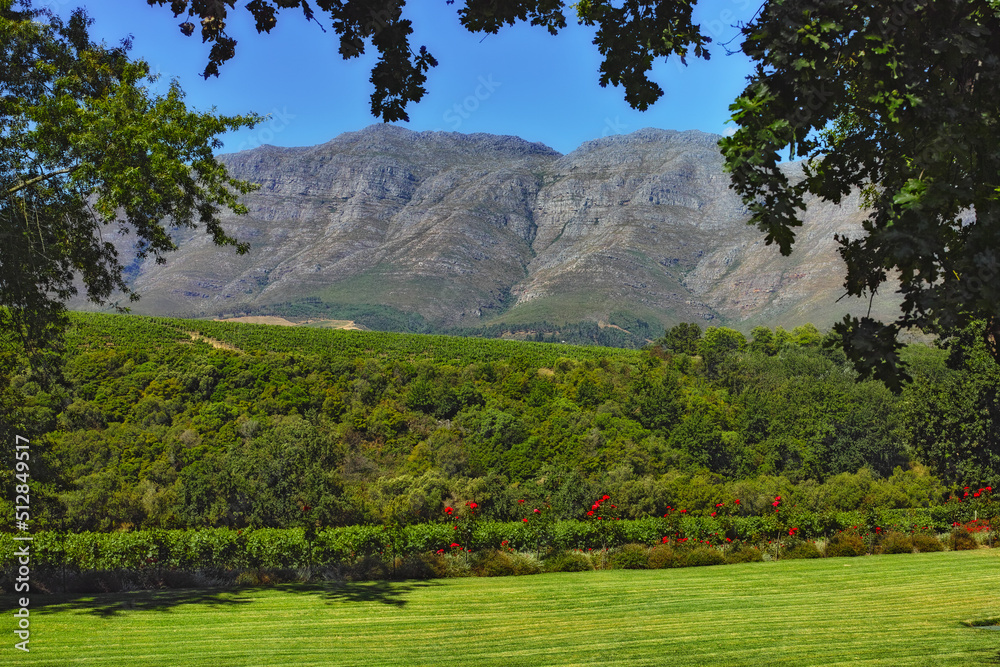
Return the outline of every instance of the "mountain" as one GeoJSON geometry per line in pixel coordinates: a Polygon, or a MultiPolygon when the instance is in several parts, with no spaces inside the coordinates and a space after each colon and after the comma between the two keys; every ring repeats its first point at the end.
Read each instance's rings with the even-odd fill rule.
{"type": "MultiPolygon", "coordinates": [[[[844,266],[832,235],[857,233],[865,216],[855,195],[839,206],[812,201],[791,256],[783,257],[747,222],[747,212],[723,173],[717,134],[650,129],[588,142],[567,155],[513,136],[412,131],[391,125],[374,125],[318,146],[298,148],[263,147],[219,157],[233,176],[262,185],[245,199],[250,215],[225,217],[226,229],[253,247],[247,256],[214,246],[202,230],[174,230],[179,249],[162,265],[137,261],[129,267],[130,280],[143,297],[132,309],[136,313],[192,317],[260,315],[382,318],[383,328],[472,329],[493,325],[514,331],[532,323],[595,322],[622,327],[647,325],[652,332],[682,321],[729,325],[746,331],[758,324],[795,326],[809,321],[823,328],[850,312],[866,312],[869,303],[841,301],[844,266]]],[[[891,318],[896,302],[884,298],[873,310],[891,318]]],[[[129,252],[128,236],[116,240],[122,252],[129,252]]]]}

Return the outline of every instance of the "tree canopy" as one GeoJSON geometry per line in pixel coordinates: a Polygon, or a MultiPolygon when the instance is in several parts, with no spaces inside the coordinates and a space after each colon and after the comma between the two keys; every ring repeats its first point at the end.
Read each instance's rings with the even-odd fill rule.
{"type": "Polygon", "coordinates": [[[0,327],[18,333],[30,352],[44,348],[61,321],[65,300],[77,293],[80,283],[91,300],[102,302],[118,290],[134,300],[115,246],[104,236],[115,233],[134,234],[134,247],[139,257],[154,256],[162,262],[162,254],[175,248],[167,226],[204,226],[218,245],[235,245],[240,253],[248,248],[225,233],[217,217],[221,208],[244,212],[237,196],[254,188],[248,183],[231,179],[212,151],[221,146],[215,135],[256,122],[256,115],[231,117],[188,111],[176,83],[164,97],[151,94],[142,84],[150,77],[147,63],[128,58],[129,41],[113,48],[93,43],[88,36],[89,18],[77,9],[66,22],[47,12],[0,0],[0,237],[0,304],[0,327]]]}
{"type": "Polygon", "coordinates": [[[743,51],[757,62],[755,74],[732,108],[739,131],[721,142],[734,186],[751,209],[752,220],[785,255],[790,252],[805,209],[806,193],[839,203],[852,191],[861,191],[870,214],[860,235],[837,237],[846,266],[845,293],[868,298],[896,280],[902,297],[901,315],[888,325],[868,317],[847,317],[836,327],[848,354],[865,375],[873,374],[895,387],[907,376],[900,363],[898,332],[915,327],[948,341],[973,322],[985,319],[984,339],[994,359],[1000,362],[1000,219],[1000,129],[996,89],[1000,79],[1000,18],[995,2],[959,0],[876,2],[770,0],[753,23],[745,27],[743,51]],[[791,158],[805,158],[801,178],[790,176],[778,157],[787,148],[791,158]]]}
{"type": "MultiPolygon", "coordinates": [[[[409,44],[412,22],[402,16],[406,0],[313,0],[252,0],[243,7],[254,17],[257,33],[268,33],[276,26],[280,10],[300,10],[307,20],[323,25],[314,4],[339,40],[339,52],[345,60],[364,55],[368,40],[380,54],[369,79],[375,88],[371,95],[371,115],[389,121],[410,120],[405,110],[408,103],[420,101],[425,93],[426,72],[439,63],[423,45],[414,51],[409,44]]],[[[601,68],[600,85],[624,86],[626,100],[635,108],[644,110],[663,95],[662,88],[646,76],[656,58],[675,55],[684,61],[689,52],[706,59],[710,56],[705,48],[710,41],[692,21],[692,10],[697,0],[629,0],[621,4],[606,0],[583,0],[572,6],[580,22],[599,27],[594,41],[604,58],[601,68]]],[[[553,35],[566,26],[565,3],[561,0],[467,0],[458,12],[461,23],[470,31],[496,34],[503,26],[523,21],[546,28],[553,35]]],[[[212,44],[203,77],[219,76],[220,66],[235,56],[237,41],[226,29],[235,0],[145,0],[151,6],[169,5],[174,17],[186,18],[178,27],[188,37],[195,32],[194,20],[199,20],[202,40],[212,44]]]]}

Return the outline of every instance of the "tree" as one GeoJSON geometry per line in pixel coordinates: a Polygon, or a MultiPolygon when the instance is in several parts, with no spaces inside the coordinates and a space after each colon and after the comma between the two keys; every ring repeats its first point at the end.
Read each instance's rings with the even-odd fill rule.
{"type": "Polygon", "coordinates": [[[629,415],[635,418],[645,428],[656,431],[668,432],[681,418],[683,411],[680,388],[677,377],[670,373],[663,374],[657,373],[650,369],[638,376],[630,388],[627,408],[629,415]]]}
{"type": "Polygon", "coordinates": [[[231,179],[211,151],[221,145],[215,135],[256,123],[256,115],[229,117],[189,111],[184,105],[182,91],[174,82],[165,96],[152,95],[142,84],[150,77],[147,63],[128,59],[129,41],[113,49],[89,41],[89,18],[79,9],[66,21],[21,2],[16,10],[13,0],[0,1],[0,179],[0,304],[0,329],[17,332],[29,353],[44,349],[59,332],[67,299],[77,293],[77,273],[90,300],[101,303],[117,289],[134,301],[137,297],[123,276],[123,265],[113,244],[101,236],[111,224],[121,233],[134,232],[138,257],[152,255],[162,263],[162,253],[176,249],[165,225],[194,227],[201,222],[218,245],[234,245],[241,254],[249,248],[224,232],[217,215],[222,208],[245,214],[237,195],[255,189],[249,183],[231,179]]]}
{"type": "Polygon", "coordinates": [[[762,326],[758,326],[753,328],[751,333],[752,341],[749,346],[751,350],[760,352],[768,356],[773,356],[777,353],[779,348],[773,332],[768,327],[762,326]]]}
{"type": "Polygon", "coordinates": [[[681,323],[665,331],[665,335],[657,341],[657,344],[667,351],[675,353],[681,353],[690,355],[694,355],[698,353],[698,345],[702,334],[700,326],[695,323],[681,323]]]}
{"type": "MultiPolygon", "coordinates": [[[[594,41],[605,58],[601,66],[600,86],[625,86],[625,98],[633,107],[644,110],[663,95],[663,90],[646,76],[655,58],[676,55],[684,61],[690,49],[696,57],[709,58],[706,46],[710,41],[692,21],[692,9],[697,0],[628,0],[622,4],[610,0],[582,0],[573,6],[581,23],[599,27],[594,41]]],[[[411,21],[402,17],[405,0],[315,0],[315,6],[329,18],[330,26],[339,39],[339,52],[345,60],[364,55],[368,39],[380,53],[369,79],[375,87],[371,97],[372,115],[386,121],[409,120],[405,105],[423,98],[427,71],[439,63],[422,45],[416,53],[410,48],[411,21]]],[[[566,26],[563,0],[468,0],[458,12],[461,22],[469,31],[495,34],[503,27],[523,20],[545,28],[553,35],[566,26]]],[[[219,76],[220,66],[235,55],[237,40],[226,31],[228,15],[236,0],[145,0],[151,6],[169,5],[174,16],[188,18],[179,25],[181,32],[190,37],[196,28],[192,20],[200,20],[202,41],[213,43],[203,77],[219,76]]],[[[307,0],[251,0],[244,8],[254,17],[257,33],[269,33],[277,23],[279,9],[301,10],[307,21],[320,22],[307,0]]]]}
{"type": "Polygon", "coordinates": [[[699,344],[699,351],[710,375],[715,375],[724,361],[731,355],[745,350],[747,345],[745,337],[741,332],[725,327],[709,327],[706,331],[699,344]]]}
{"type": "Polygon", "coordinates": [[[940,369],[922,372],[919,364],[915,364],[914,380],[902,395],[905,399],[902,419],[905,442],[923,463],[928,465],[949,484],[1000,484],[1000,435],[996,426],[1000,421],[1000,369],[990,359],[984,344],[982,330],[985,324],[979,321],[958,334],[951,350],[951,364],[955,369],[940,369]]]}
{"type": "Polygon", "coordinates": [[[1000,112],[995,91],[1000,81],[1000,17],[996,0],[907,0],[900,2],[772,0],[764,4],[757,19],[743,29],[743,51],[758,63],[744,92],[731,107],[739,131],[721,142],[733,184],[751,210],[751,222],[767,233],[766,243],[777,243],[782,254],[789,254],[810,194],[838,203],[852,191],[861,191],[863,203],[871,212],[861,235],[837,237],[847,267],[846,294],[870,298],[891,279],[898,279],[903,301],[900,316],[888,325],[868,317],[847,317],[835,327],[849,356],[864,377],[875,375],[897,390],[908,376],[899,357],[899,331],[916,327],[951,341],[973,320],[985,320],[984,339],[994,360],[1000,362],[1000,206],[1000,112]],[[779,164],[779,152],[787,148],[790,158],[805,158],[800,179],[779,164]]]}

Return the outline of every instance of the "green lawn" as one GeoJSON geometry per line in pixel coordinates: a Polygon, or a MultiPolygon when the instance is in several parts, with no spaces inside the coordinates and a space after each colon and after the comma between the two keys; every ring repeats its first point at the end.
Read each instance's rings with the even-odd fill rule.
{"type": "Polygon", "coordinates": [[[481,578],[212,591],[111,594],[72,599],[40,595],[31,598],[31,654],[15,651],[10,596],[3,596],[1,665],[229,666],[234,665],[680,665],[1000,665],[1000,632],[964,627],[960,621],[1000,617],[1000,549],[911,555],[793,561],[655,571],[604,571],[487,579],[481,578]]]}

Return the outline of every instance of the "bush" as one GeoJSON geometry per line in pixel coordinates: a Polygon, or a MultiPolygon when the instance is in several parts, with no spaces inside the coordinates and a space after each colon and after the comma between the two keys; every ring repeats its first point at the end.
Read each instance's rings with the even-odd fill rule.
{"type": "Polygon", "coordinates": [[[971,550],[979,548],[979,544],[975,539],[968,531],[965,527],[958,527],[952,531],[949,542],[952,550],[971,550]]]}
{"type": "Polygon", "coordinates": [[[651,569],[661,569],[676,567],[676,556],[671,546],[666,544],[661,544],[650,550],[647,561],[647,566],[651,569]]]}
{"type": "Polygon", "coordinates": [[[353,564],[349,569],[348,578],[352,580],[362,581],[383,580],[390,578],[390,571],[387,565],[376,555],[366,555],[353,564]]]}
{"type": "Polygon", "coordinates": [[[782,558],[789,559],[802,559],[821,558],[822,554],[814,543],[810,542],[799,542],[789,547],[782,555],[782,558]]]}
{"type": "Polygon", "coordinates": [[[896,531],[890,531],[884,535],[881,547],[881,553],[886,554],[891,554],[912,553],[914,549],[913,539],[909,536],[896,531]]]}
{"type": "Polygon", "coordinates": [[[594,566],[590,557],[586,554],[582,552],[573,550],[574,551],[563,551],[548,559],[545,563],[545,570],[549,572],[574,572],[594,570],[594,566]]]}
{"type": "Polygon", "coordinates": [[[738,563],[759,562],[763,562],[763,554],[759,549],[749,546],[743,545],[730,551],[726,556],[726,561],[733,564],[738,563]]]}
{"type": "Polygon", "coordinates": [[[684,554],[683,561],[683,565],[689,567],[705,566],[725,564],[726,560],[725,556],[719,550],[712,547],[701,546],[694,549],[684,554]]]}
{"type": "Polygon", "coordinates": [[[645,545],[633,543],[622,546],[613,553],[610,558],[610,569],[648,569],[649,550],[645,545]]]}
{"type": "Polygon", "coordinates": [[[435,553],[422,553],[408,556],[404,558],[396,558],[395,577],[399,579],[421,579],[442,578],[448,575],[448,564],[443,556],[435,553]]]}
{"type": "Polygon", "coordinates": [[[541,572],[541,565],[537,560],[529,556],[515,552],[510,552],[491,550],[478,552],[472,557],[471,568],[474,574],[487,577],[502,576],[512,576],[534,574],[541,572]]]}
{"type": "Polygon", "coordinates": [[[295,581],[299,578],[294,570],[277,568],[254,568],[256,569],[244,570],[238,575],[234,581],[234,585],[239,586],[267,586],[295,581]]]}
{"type": "Polygon", "coordinates": [[[913,546],[917,551],[923,553],[944,551],[944,546],[936,536],[925,533],[918,533],[913,535],[911,539],[913,546]]]}
{"type": "Polygon", "coordinates": [[[859,534],[851,532],[841,532],[830,539],[826,547],[826,557],[857,557],[865,554],[866,550],[863,539],[859,534]]]}

